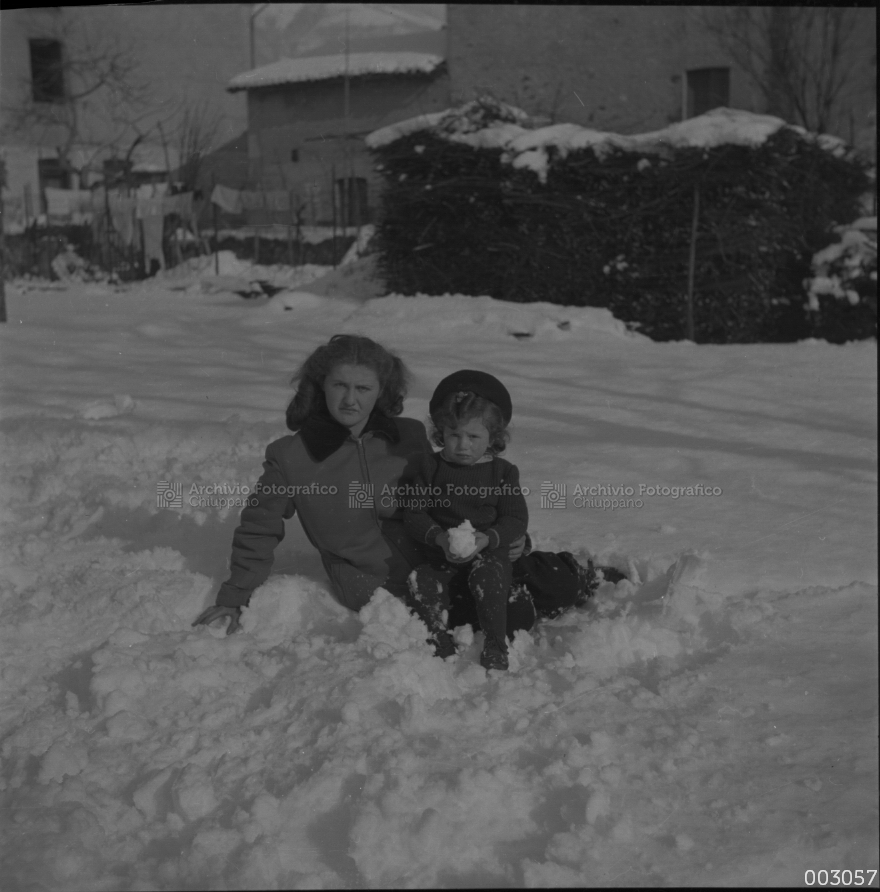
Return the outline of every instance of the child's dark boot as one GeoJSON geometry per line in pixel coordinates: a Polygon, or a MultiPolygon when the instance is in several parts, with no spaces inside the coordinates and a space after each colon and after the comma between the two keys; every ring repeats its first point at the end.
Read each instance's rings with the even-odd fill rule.
{"type": "Polygon", "coordinates": [[[431,639],[428,639],[428,643],[434,645],[434,655],[444,659],[457,654],[457,649],[452,635],[447,630],[443,629],[436,632],[431,639]]]}
{"type": "Polygon", "coordinates": [[[480,659],[481,666],[487,670],[499,670],[504,671],[509,668],[508,656],[506,642],[498,640],[495,636],[487,634],[486,637],[480,659]]]}

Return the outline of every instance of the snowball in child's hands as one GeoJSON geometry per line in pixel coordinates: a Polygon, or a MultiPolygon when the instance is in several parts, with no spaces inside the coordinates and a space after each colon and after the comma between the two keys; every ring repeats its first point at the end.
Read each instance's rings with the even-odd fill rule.
{"type": "Polygon", "coordinates": [[[459,526],[448,531],[449,550],[452,555],[459,559],[463,559],[468,557],[473,553],[477,546],[475,535],[476,532],[470,521],[466,519],[459,526]]]}

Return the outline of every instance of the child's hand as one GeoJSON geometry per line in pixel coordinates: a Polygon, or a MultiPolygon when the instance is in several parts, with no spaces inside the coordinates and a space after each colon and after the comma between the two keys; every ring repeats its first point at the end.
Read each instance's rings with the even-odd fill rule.
{"type": "Polygon", "coordinates": [[[448,562],[456,564],[466,563],[470,561],[490,543],[487,535],[481,532],[476,532],[474,536],[476,547],[469,555],[462,557],[453,554],[450,550],[448,532],[443,532],[435,539],[436,544],[442,548],[448,562]]]}
{"type": "Polygon", "coordinates": [[[447,561],[451,563],[459,563],[463,561],[451,553],[448,532],[442,532],[435,540],[435,544],[442,549],[447,561]]]}

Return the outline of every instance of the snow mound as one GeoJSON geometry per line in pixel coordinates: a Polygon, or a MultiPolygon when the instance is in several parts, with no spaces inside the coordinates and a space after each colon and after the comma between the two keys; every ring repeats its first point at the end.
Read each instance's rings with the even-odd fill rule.
{"type": "Polygon", "coordinates": [[[251,261],[238,258],[231,250],[222,250],[217,253],[190,258],[179,265],[159,273],[148,282],[155,284],[159,282],[176,291],[199,291],[210,293],[229,291],[238,292],[259,291],[259,283],[265,283],[275,289],[299,287],[325,275],[330,267],[308,264],[296,267],[282,264],[268,265],[255,264],[251,261]]]}
{"type": "Polygon", "coordinates": [[[346,329],[382,339],[390,330],[401,336],[423,337],[426,331],[451,333],[463,330],[491,339],[515,337],[521,339],[562,340],[599,333],[629,340],[648,340],[643,336],[632,332],[606,308],[560,306],[544,302],[517,304],[501,301],[488,296],[471,297],[462,295],[414,296],[392,295],[368,301],[346,320],[346,329]]]}
{"type": "Polygon", "coordinates": [[[314,311],[326,306],[327,302],[325,298],[309,291],[286,291],[275,295],[261,308],[261,312],[273,314],[279,314],[289,311],[309,310],[314,311]]]}
{"type": "Polygon", "coordinates": [[[81,409],[79,413],[80,417],[90,420],[98,420],[133,413],[136,406],[135,402],[130,395],[117,395],[110,399],[104,399],[90,402],[81,409]]]}
{"type": "Polygon", "coordinates": [[[354,259],[347,263],[327,272],[308,283],[308,290],[313,294],[331,297],[340,297],[363,302],[385,294],[386,290],[377,270],[375,254],[354,259]]]}
{"type": "Polygon", "coordinates": [[[285,641],[294,641],[302,638],[324,623],[343,621],[351,615],[330,596],[325,584],[300,576],[277,576],[271,578],[252,599],[251,606],[243,610],[241,623],[245,632],[253,634],[261,645],[273,646],[285,641]]]}

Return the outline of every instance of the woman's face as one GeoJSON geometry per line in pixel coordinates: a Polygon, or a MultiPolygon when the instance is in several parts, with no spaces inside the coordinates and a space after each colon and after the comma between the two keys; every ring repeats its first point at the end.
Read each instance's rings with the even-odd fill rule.
{"type": "Polygon", "coordinates": [[[333,368],[324,380],[324,391],[327,407],[332,417],[351,431],[352,435],[359,436],[367,421],[381,392],[380,382],[374,370],[366,366],[342,364],[333,368]]]}

